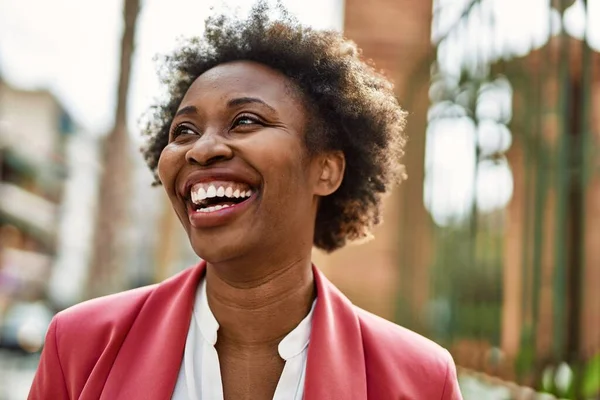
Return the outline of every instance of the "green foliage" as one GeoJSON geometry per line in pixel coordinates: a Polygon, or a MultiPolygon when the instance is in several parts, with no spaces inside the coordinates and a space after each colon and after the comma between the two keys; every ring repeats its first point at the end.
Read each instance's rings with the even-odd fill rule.
{"type": "Polygon", "coordinates": [[[535,348],[531,326],[525,325],[521,334],[521,342],[520,349],[515,361],[515,368],[517,375],[520,379],[520,380],[532,371],[535,363],[535,348]]]}
{"type": "Polygon", "coordinates": [[[554,385],[553,381],[554,375],[554,367],[550,366],[549,366],[544,369],[544,370],[542,374],[541,391],[547,393],[551,393],[553,389],[554,385]]]}
{"type": "MultiPolygon", "coordinates": [[[[600,352],[579,368],[577,366],[568,364],[563,362],[558,365],[551,365],[546,367],[543,372],[539,390],[559,397],[563,399],[592,399],[599,398],[600,394],[600,352]],[[577,391],[581,397],[576,396],[577,391]],[[578,391],[576,385],[580,385],[578,391]]],[[[522,357],[523,360],[528,357],[530,352],[525,350],[522,357]]]]}
{"type": "Polygon", "coordinates": [[[433,303],[437,312],[431,319],[433,331],[438,333],[436,339],[443,340],[454,337],[484,340],[492,344],[499,343],[502,300],[502,290],[500,274],[503,265],[497,248],[501,238],[496,232],[479,232],[476,238],[472,236],[470,226],[466,224],[440,229],[437,238],[436,262],[434,266],[434,290],[436,297],[433,303]],[[449,305],[448,311],[443,305],[449,305]]]}
{"type": "Polygon", "coordinates": [[[582,393],[585,398],[591,398],[595,396],[600,396],[600,353],[595,356],[588,362],[583,371],[582,388],[582,393]]]}
{"type": "Polygon", "coordinates": [[[498,340],[498,333],[500,330],[500,320],[499,316],[501,311],[501,305],[497,303],[473,303],[471,304],[462,304],[455,310],[456,329],[455,333],[459,336],[465,338],[485,338],[495,344],[498,340]]]}

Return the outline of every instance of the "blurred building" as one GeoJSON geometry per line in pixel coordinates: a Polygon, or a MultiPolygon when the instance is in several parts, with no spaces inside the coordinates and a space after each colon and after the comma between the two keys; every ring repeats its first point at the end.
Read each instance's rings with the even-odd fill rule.
{"type": "Polygon", "coordinates": [[[52,274],[48,284],[48,297],[57,309],[63,309],[87,299],[87,282],[91,259],[93,235],[93,230],[97,215],[98,182],[101,169],[99,158],[100,142],[98,138],[85,132],[78,131],[69,136],[69,140],[64,144],[64,160],[68,175],[64,183],[61,204],[60,218],[56,228],[57,234],[56,253],[53,262],[52,274]]]}
{"type": "Polygon", "coordinates": [[[408,142],[403,163],[407,168],[408,178],[385,200],[383,224],[374,231],[375,240],[362,244],[351,244],[329,255],[316,252],[314,256],[315,263],[358,305],[388,319],[397,320],[400,313],[414,316],[415,324],[424,324],[430,278],[428,267],[432,259],[431,236],[432,221],[423,203],[424,167],[430,69],[434,54],[431,39],[432,13],[432,2],[374,0],[369,2],[357,0],[346,0],[344,12],[344,34],[361,48],[365,58],[373,60],[377,68],[382,70],[393,82],[401,105],[410,112],[407,128],[408,142]],[[411,304],[410,308],[399,309],[397,304],[411,304]]]}
{"type": "Polygon", "coordinates": [[[504,296],[502,330],[502,348],[509,357],[517,357],[525,346],[533,346],[539,357],[546,360],[588,358],[600,352],[600,292],[597,288],[600,278],[600,157],[597,150],[600,143],[600,117],[596,111],[600,109],[600,53],[587,49],[582,41],[570,38],[564,41],[556,36],[544,47],[501,67],[511,80],[515,81],[514,142],[508,154],[515,179],[513,198],[507,209],[504,256],[504,296]]]}
{"type": "Polygon", "coordinates": [[[36,351],[40,348],[52,312],[45,304],[47,283],[51,275],[52,262],[57,249],[57,228],[61,210],[60,205],[66,168],[64,156],[64,145],[73,128],[73,123],[65,110],[53,95],[47,91],[27,91],[14,88],[0,81],[0,347],[5,347],[36,351]]]}
{"type": "MultiPolygon", "coordinates": [[[[600,274],[600,117],[600,54],[567,35],[555,35],[545,45],[516,58],[493,61],[488,76],[469,79],[466,72],[455,91],[463,98],[444,99],[462,109],[476,128],[480,122],[477,109],[483,87],[500,75],[509,87],[508,114],[500,124],[508,132],[508,149],[477,160],[476,170],[482,162],[508,163],[514,183],[510,204],[491,211],[478,210],[476,199],[467,220],[447,227],[436,226],[423,203],[426,130],[431,118],[426,112],[434,100],[429,89],[435,74],[435,50],[431,43],[432,3],[346,0],[344,35],[356,41],[365,55],[394,80],[400,103],[410,111],[407,129],[409,140],[404,160],[409,178],[385,202],[384,223],[374,232],[376,240],[357,246],[351,245],[328,256],[316,251],[314,261],[355,303],[386,318],[394,320],[449,346],[459,365],[539,386],[542,371],[565,362],[581,368],[600,352],[600,274]]],[[[479,153],[477,138],[473,144],[473,154],[479,153]]]]}

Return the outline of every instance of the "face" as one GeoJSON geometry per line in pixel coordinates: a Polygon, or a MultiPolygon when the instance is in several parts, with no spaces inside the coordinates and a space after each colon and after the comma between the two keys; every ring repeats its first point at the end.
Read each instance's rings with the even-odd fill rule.
{"type": "Polygon", "coordinates": [[[323,183],[323,174],[330,175],[321,156],[309,157],[304,144],[304,131],[307,119],[306,110],[300,96],[289,79],[279,72],[261,64],[245,61],[239,61],[220,65],[206,72],[195,80],[184,97],[173,120],[168,144],[162,152],[158,166],[159,177],[186,232],[196,253],[208,262],[216,263],[256,254],[290,250],[294,247],[311,247],[314,233],[314,221],[319,197],[335,189],[323,183]]]}

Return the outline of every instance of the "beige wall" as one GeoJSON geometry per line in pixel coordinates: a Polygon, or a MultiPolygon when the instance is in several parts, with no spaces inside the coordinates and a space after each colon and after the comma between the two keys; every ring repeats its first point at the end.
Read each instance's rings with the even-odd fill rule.
{"type": "Polygon", "coordinates": [[[429,285],[428,269],[429,258],[429,217],[423,205],[423,160],[425,141],[426,113],[428,106],[429,67],[431,54],[430,31],[432,13],[430,1],[417,2],[408,0],[347,0],[345,6],[344,35],[356,42],[363,51],[364,57],[374,61],[378,69],[382,69],[394,82],[401,104],[411,113],[407,130],[410,140],[404,160],[409,178],[385,202],[384,223],[374,231],[375,239],[367,243],[351,245],[330,255],[315,253],[314,260],[337,286],[357,304],[388,319],[394,319],[398,293],[419,307],[424,305],[429,285]],[[400,224],[411,226],[411,233],[404,238],[400,237],[400,224]],[[411,279],[406,280],[417,284],[403,286],[400,272],[402,268],[402,276],[413,275],[411,279]]]}
{"type": "Polygon", "coordinates": [[[16,90],[4,84],[0,84],[0,101],[1,141],[10,143],[31,158],[39,160],[48,158],[54,151],[58,133],[60,108],[52,95],[44,91],[37,91],[33,92],[16,90]]]}
{"type": "Polygon", "coordinates": [[[600,54],[595,53],[592,62],[594,87],[592,91],[591,122],[591,133],[589,151],[590,182],[587,187],[585,216],[585,250],[584,255],[585,265],[583,294],[586,299],[583,303],[582,317],[584,322],[582,333],[583,350],[590,355],[600,353],[600,111],[600,62],[600,54]]]}
{"type": "MultiPolygon", "coordinates": [[[[508,155],[514,178],[514,194],[507,210],[504,261],[504,299],[502,333],[502,346],[508,357],[515,357],[518,351],[522,324],[532,321],[531,309],[522,310],[523,294],[531,297],[532,287],[523,288],[523,268],[527,269],[531,281],[532,248],[526,249],[526,245],[533,243],[533,231],[529,231],[526,238],[523,225],[528,217],[533,225],[532,215],[527,210],[533,211],[533,198],[526,199],[527,184],[534,186],[535,182],[525,183],[526,169],[523,160],[523,144],[519,137],[527,127],[521,126],[515,134],[516,138],[508,155]],[[523,253],[528,249],[530,257],[523,266],[523,253]],[[525,204],[530,201],[530,208],[525,204]]],[[[600,153],[600,115],[593,110],[600,110],[600,54],[594,53],[592,62],[593,74],[592,100],[590,120],[591,134],[588,150],[589,163],[587,172],[589,180],[585,182],[585,227],[583,248],[584,266],[582,285],[583,292],[576,295],[583,296],[581,315],[581,342],[580,351],[588,355],[596,353],[600,350],[600,274],[600,153]]],[[[555,260],[556,204],[555,177],[550,164],[547,172],[549,189],[544,200],[541,261],[541,274],[536,339],[538,355],[548,355],[552,353],[554,325],[554,304],[555,260]]],[[[544,86],[544,105],[546,112],[543,121],[543,135],[546,143],[557,152],[560,119],[555,111],[559,101],[558,71],[556,66],[560,55],[559,42],[556,38],[550,45],[551,74],[544,86]]],[[[522,60],[527,72],[533,76],[538,75],[547,59],[546,48],[534,52],[522,60]]],[[[572,59],[570,70],[574,80],[581,80],[581,43],[572,39],[571,55],[572,59]]],[[[515,93],[515,111],[524,99],[520,93],[515,93]]]]}

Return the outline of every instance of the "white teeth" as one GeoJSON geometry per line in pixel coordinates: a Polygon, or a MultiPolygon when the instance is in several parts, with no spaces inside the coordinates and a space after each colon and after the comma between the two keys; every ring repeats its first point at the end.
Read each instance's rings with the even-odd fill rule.
{"type": "Polygon", "coordinates": [[[214,185],[210,185],[210,187],[208,188],[206,197],[208,198],[212,198],[216,196],[217,194],[216,187],[215,189],[214,185]]]}
{"type": "Polygon", "coordinates": [[[202,208],[197,211],[201,212],[206,213],[217,211],[226,208],[230,207],[231,206],[226,204],[224,205],[219,205],[203,208],[202,208]]]}
{"type": "Polygon", "coordinates": [[[196,204],[200,204],[203,200],[217,197],[224,198],[239,198],[243,199],[252,196],[252,190],[248,190],[244,191],[237,188],[234,191],[234,186],[219,186],[218,188],[212,183],[207,189],[206,186],[202,187],[197,186],[191,190],[190,197],[192,202],[196,204]]]}

